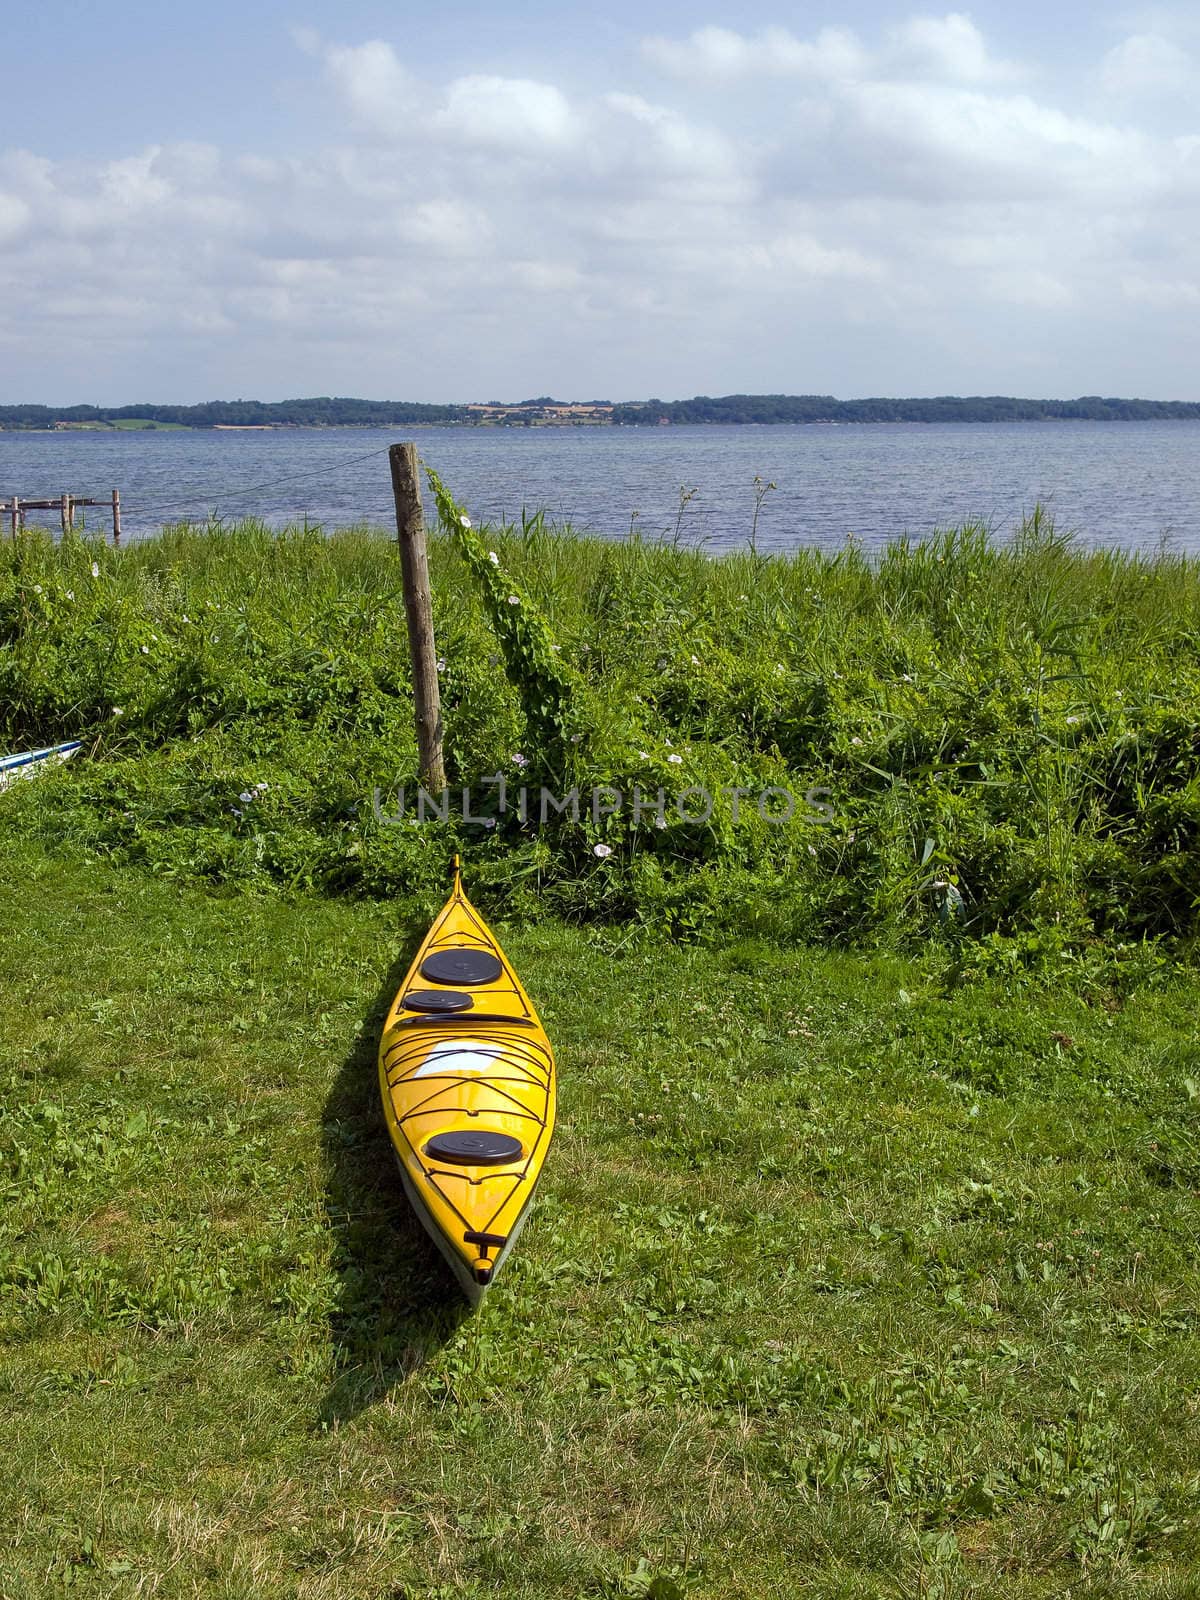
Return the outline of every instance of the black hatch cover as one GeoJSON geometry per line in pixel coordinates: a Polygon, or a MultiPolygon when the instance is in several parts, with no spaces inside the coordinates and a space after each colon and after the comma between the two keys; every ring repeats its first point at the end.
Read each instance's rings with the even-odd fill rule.
{"type": "Polygon", "coordinates": [[[473,996],[453,990],[412,990],[404,997],[403,1004],[405,1009],[421,1012],[438,1013],[448,1013],[462,1011],[472,1008],[474,1004],[473,996]]]}
{"type": "Polygon", "coordinates": [[[454,948],[433,952],[422,964],[420,970],[422,976],[431,982],[471,986],[492,983],[502,975],[503,969],[501,962],[490,952],[475,948],[454,948]]]}
{"type": "Polygon", "coordinates": [[[519,1139],[500,1133],[480,1130],[476,1131],[451,1131],[435,1135],[424,1146],[424,1154],[431,1159],[458,1165],[491,1165],[511,1163],[522,1156],[522,1147],[519,1139]]]}

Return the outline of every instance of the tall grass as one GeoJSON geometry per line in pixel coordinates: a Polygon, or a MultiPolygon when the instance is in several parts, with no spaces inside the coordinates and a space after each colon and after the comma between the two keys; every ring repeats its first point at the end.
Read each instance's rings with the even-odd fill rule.
{"type": "Polygon", "coordinates": [[[434,537],[431,556],[449,766],[456,785],[497,773],[546,785],[714,791],[715,811],[706,823],[683,822],[668,803],[665,828],[629,812],[538,827],[507,810],[492,826],[377,821],[371,799],[417,777],[406,641],[395,546],[379,532],[179,528],[123,551],[29,535],[0,553],[0,739],[7,748],[80,736],[89,758],[3,799],[0,828],[144,863],[154,873],[265,889],[294,886],[435,902],[452,848],[468,855],[474,882],[521,914],[548,907],[573,918],[630,917],[683,934],[746,933],[879,942],[1013,938],[1040,952],[1193,934],[1200,891],[1200,567],[1191,559],[1079,549],[1037,511],[1004,546],[973,526],[866,557],[860,549],[721,557],[635,540],[618,544],[583,538],[534,518],[480,535],[497,584],[489,595],[456,538],[434,537]],[[509,586],[574,695],[549,742],[537,684],[496,611],[509,586]],[[834,819],[773,825],[720,787],[828,789],[834,819]]]}

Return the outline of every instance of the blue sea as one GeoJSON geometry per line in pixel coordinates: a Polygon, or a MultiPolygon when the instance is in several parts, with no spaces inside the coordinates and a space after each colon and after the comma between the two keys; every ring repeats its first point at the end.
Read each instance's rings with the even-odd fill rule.
{"type": "MultiPolygon", "coordinates": [[[[543,510],[554,521],[619,539],[636,529],[646,538],[672,538],[716,552],[747,545],[754,520],[757,481],[764,487],[756,537],[760,551],[842,546],[851,532],[868,547],[969,522],[983,522],[1003,538],[1039,503],[1086,545],[1200,552],[1200,421],[1122,423],[1086,422],[526,429],[470,428],[0,433],[0,497],[47,498],[64,492],[103,498],[120,489],[126,538],[147,536],[169,521],[255,516],[274,526],[306,521],[330,528],[363,522],[389,526],[392,509],[386,446],[409,437],[479,521],[514,520],[543,510]]],[[[105,525],[106,512],[88,511],[90,529],[105,525]]],[[[28,518],[56,529],[57,512],[28,518]]]]}

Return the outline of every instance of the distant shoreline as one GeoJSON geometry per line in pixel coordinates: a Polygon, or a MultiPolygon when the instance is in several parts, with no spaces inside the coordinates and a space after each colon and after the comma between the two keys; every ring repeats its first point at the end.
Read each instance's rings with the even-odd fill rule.
{"type": "Polygon", "coordinates": [[[474,428],[558,428],[779,425],[834,426],[870,424],[1200,420],[1200,402],[1088,396],[1070,400],[1027,399],[1005,396],[839,399],[829,396],[798,395],[732,395],[675,401],[567,402],[546,397],[517,403],[487,402],[447,405],[324,397],[273,402],[215,401],[192,405],[155,405],[148,403],[118,407],[18,405],[0,406],[0,432],[36,432],[265,431],[292,429],[457,427],[474,428]]]}
{"type": "Polygon", "coordinates": [[[449,428],[476,431],[507,431],[517,427],[561,432],[668,427],[679,429],[781,427],[808,428],[876,428],[907,426],[987,426],[994,425],[1051,426],[1098,422],[1114,425],[1169,421],[1200,421],[1200,408],[1195,416],[1134,417],[932,418],[888,418],[849,421],[779,422],[737,422],[724,420],[653,423],[600,423],[567,425],[543,423],[515,424],[456,422],[385,422],[333,424],[283,423],[243,425],[163,425],[137,430],[95,425],[63,427],[13,427],[0,424],[0,435],[30,435],[63,436],[160,432],[165,433],[214,433],[278,432],[282,433],[387,432],[402,427],[416,432],[449,428]]]}

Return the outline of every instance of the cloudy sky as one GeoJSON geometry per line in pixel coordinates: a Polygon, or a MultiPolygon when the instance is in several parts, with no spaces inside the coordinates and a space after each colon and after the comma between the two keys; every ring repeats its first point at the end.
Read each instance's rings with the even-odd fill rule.
{"type": "Polygon", "coordinates": [[[215,0],[180,8],[133,0],[111,7],[50,2],[6,19],[4,115],[0,131],[0,401],[107,402],[328,394],[423,400],[679,397],[704,392],[1111,394],[1200,399],[1200,10],[1017,0],[950,12],[844,1],[798,9],[745,0],[738,11],[611,0],[600,6],[358,3],[306,10],[306,0],[215,0]]]}

